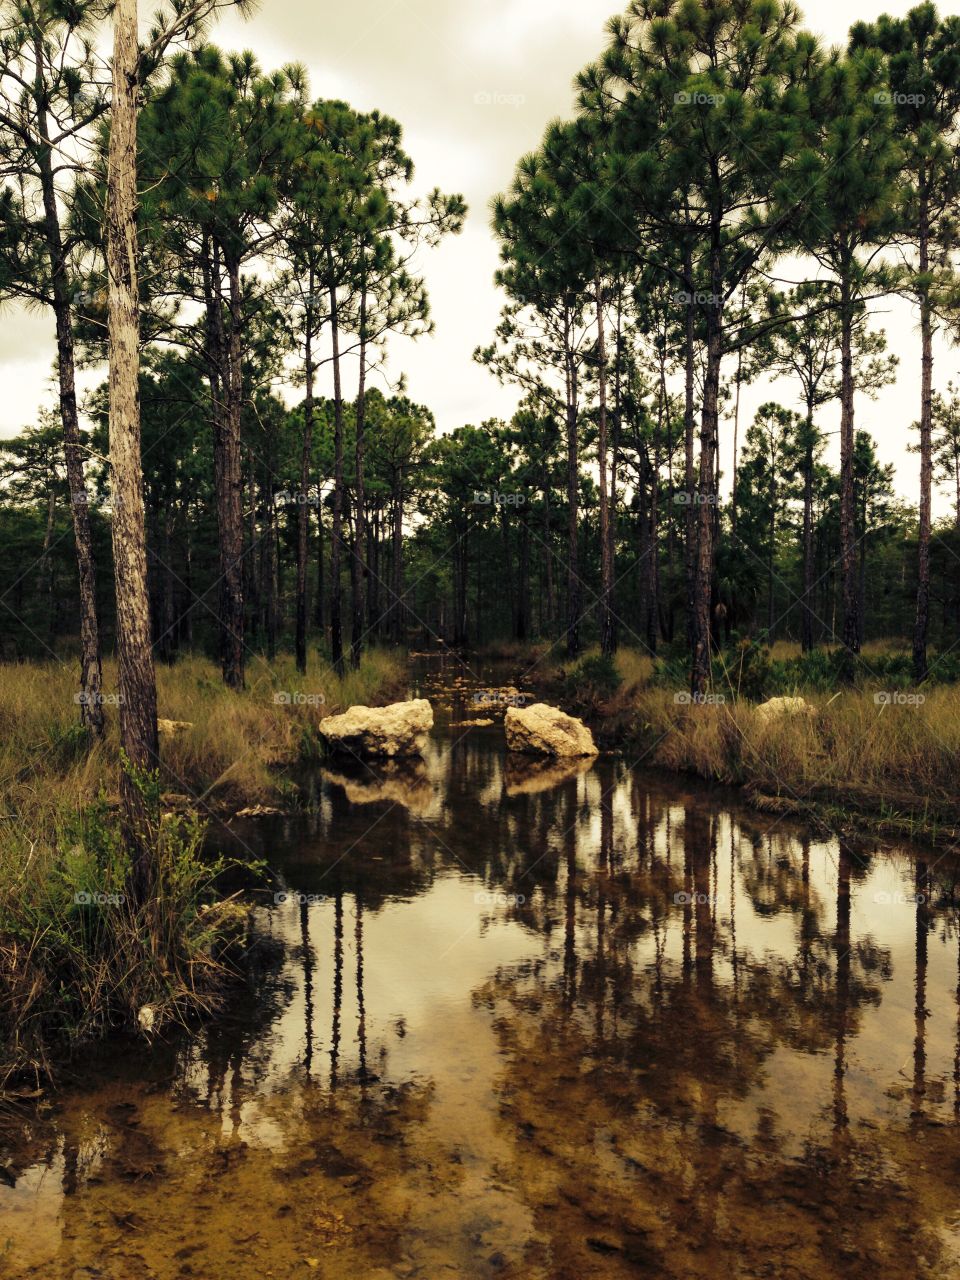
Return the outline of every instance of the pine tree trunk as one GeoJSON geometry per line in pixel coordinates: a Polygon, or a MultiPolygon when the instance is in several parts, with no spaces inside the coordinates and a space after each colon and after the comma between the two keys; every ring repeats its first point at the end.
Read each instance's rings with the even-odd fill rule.
{"type": "Polygon", "coordinates": [[[336,285],[333,275],[332,249],[328,249],[328,260],[330,267],[329,293],[334,391],[334,485],[331,551],[330,618],[331,640],[331,659],[337,675],[342,676],[344,672],[341,605],[342,601],[341,578],[343,506],[344,502],[343,445],[343,419],[339,340],[339,318],[336,285]]]}
{"type": "Polygon", "coordinates": [[[801,642],[802,652],[807,653],[813,649],[813,622],[812,597],[814,582],[813,505],[814,436],[813,403],[807,402],[806,435],[804,456],[803,517],[803,546],[803,592],[801,616],[801,642]]]}
{"type": "Polygon", "coordinates": [[[401,644],[404,621],[402,614],[403,580],[403,501],[402,491],[403,478],[401,473],[398,483],[398,490],[394,499],[392,541],[393,600],[391,606],[390,636],[394,644],[401,644]]]}
{"type": "Polygon", "coordinates": [[[351,661],[354,668],[359,668],[366,626],[366,589],[367,567],[364,551],[367,538],[364,481],[365,424],[366,394],[366,286],[361,282],[360,319],[359,380],[356,410],[355,451],[354,569],[353,574],[351,646],[351,661]]]}
{"type": "MultiPolygon", "coordinates": [[[[298,672],[305,675],[307,667],[307,583],[309,536],[309,506],[307,499],[310,481],[310,468],[313,444],[314,395],[314,370],[312,340],[312,315],[308,313],[306,323],[305,348],[305,397],[303,411],[304,416],[297,518],[296,629],[295,642],[296,664],[298,672]]],[[[311,271],[309,286],[310,296],[312,300],[314,285],[311,271]]]]}
{"type": "Polygon", "coordinates": [[[684,276],[688,299],[685,316],[684,360],[685,364],[684,421],[684,488],[686,499],[684,514],[684,560],[687,608],[686,613],[688,642],[692,651],[696,641],[695,607],[696,595],[697,554],[696,541],[697,535],[695,465],[695,370],[696,336],[694,301],[695,294],[691,256],[687,247],[684,258],[684,276]]]}
{"type": "Polygon", "coordinates": [[[244,598],[247,603],[247,614],[249,618],[249,628],[257,639],[261,639],[258,633],[261,608],[261,592],[262,584],[258,577],[258,558],[255,553],[258,542],[257,531],[257,491],[256,462],[252,448],[248,450],[248,463],[246,489],[248,497],[249,509],[247,528],[247,542],[243,561],[245,572],[243,576],[244,584],[244,598]]]}
{"type": "Polygon", "coordinates": [[[224,682],[231,688],[240,689],[244,687],[243,510],[243,484],[241,464],[242,360],[241,343],[242,311],[239,263],[228,261],[229,317],[226,381],[225,412],[220,417],[222,431],[219,443],[221,459],[218,511],[220,551],[220,617],[221,663],[224,682]]]}
{"type": "MultiPolygon", "coordinates": [[[[76,397],[74,348],[66,256],[64,250],[49,146],[42,141],[37,153],[44,212],[44,234],[50,266],[52,300],[55,317],[58,360],[59,398],[65,457],[79,579],[81,651],[79,701],[81,721],[96,738],[103,738],[105,727],[102,693],[102,667],[99,627],[96,609],[96,575],[76,397]]],[[[43,140],[49,137],[48,113],[43,81],[44,51],[39,31],[35,38],[35,55],[37,70],[35,101],[39,131],[43,140]]]]}
{"type": "MultiPolygon", "coordinates": [[[[922,354],[921,379],[919,540],[918,547],[918,579],[913,647],[913,672],[916,683],[922,682],[928,674],[927,648],[929,625],[932,460],[933,319],[928,290],[924,283],[920,315],[922,354]]],[[[929,269],[929,206],[926,169],[923,165],[920,176],[919,225],[919,269],[924,279],[929,269]]]]}
{"type": "Polygon", "coordinates": [[[151,640],[142,482],[139,404],[139,332],[136,221],[138,73],[137,0],[117,0],[114,9],[113,90],[108,162],[107,243],[109,361],[109,436],[113,507],[112,532],[115,578],[119,680],[120,745],[125,757],[121,778],[123,840],[131,858],[131,892],[137,902],[147,899],[153,881],[155,816],[133,774],[155,769],[158,757],[156,685],[151,640]]]}
{"type": "Polygon", "coordinates": [[[608,430],[606,349],[602,291],[600,280],[595,283],[595,302],[597,314],[597,339],[599,412],[598,429],[598,453],[600,504],[600,546],[601,566],[600,645],[602,655],[609,657],[614,651],[612,608],[613,564],[611,552],[608,462],[608,430]]]}
{"type": "Polygon", "coordinates": [[[843,617],[842,643],[850,654],[858,655],[861,647],[858,568],[856,556],[856,526],[854,464],[855,433],[854,420],[853,330],[854,306],[851,295],[850,263],[848,254],[841,269],[841,426],[840,430],[841,464],[840,526],[843,617]]]}
{"type": "Polygon", "coordinates": [[[378,499],[371,514],[367,520],[367,563],[369,568],[368,589],[368,628],[372,637],[379,640],[381,633],[380,600],[381,546],[380,541],[381,519],[381,507],[378,499]]]}
{"type": "Polygon", "coordinates": [[[568,544],[567,656],[572,659],[577,657],[580,651],[580,626],[582,610],[582,591],[579,572],[578,539],[578,491],[579,485],[577,423],[577,371],[572,346],[570,309],[568,304],[565,315],[567,472],[568,528],[568,544]]]}
{"type": "MultiPolygon", "coordinates": [[[[707,312],[707,343],[703,409],[702,413],[696,568],[694,604],[694,640],[691,691],[695,697],[703,697],[707,692],[711,675],[711,610],[714,560],[714,511],[716,504],[716,463],[719,409],[719,384],[722,353],[722,315],[718,303],[711,299],[707,312]]],[[[720,297],[720,288],[714,286],[713,298],[720,297]]]]}

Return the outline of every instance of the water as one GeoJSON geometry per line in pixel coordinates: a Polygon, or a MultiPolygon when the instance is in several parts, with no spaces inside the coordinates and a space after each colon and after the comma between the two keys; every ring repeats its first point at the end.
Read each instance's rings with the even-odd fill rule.
{"type": "Polygon", "coordinates": [[[438,728],[422,766],[306,777],[307,813],[238,827],[233,848],[267,856],[287,885],[287,899],[257,907],[257,968],[224,1017],[195,1035],[145,1048],[124,1042],[90,1057],[68,1089],[0,1135],[0,1273],[3,1277],[240,1280],[251,1278],[546,1277],[960,1277],[960,942],[953,867],[933,853],[854,846],[740,809],[729,795],[648,775],[612,757],[562,768],[505,762],[501,727],[449,727],[477,715],[474,682],[455,664],[421,662],[415,680],[438,708],[438,728]]]}

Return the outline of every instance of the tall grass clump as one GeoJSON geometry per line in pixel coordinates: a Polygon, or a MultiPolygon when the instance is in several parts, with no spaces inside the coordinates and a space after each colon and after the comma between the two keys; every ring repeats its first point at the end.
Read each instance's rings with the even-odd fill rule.
{"type": "Polygon", "coordinates": [[[401,691],[405,666],[397,655],[375,651],[365,654],[360,668],[339,678],[317,654],[302,677],[290,657],[250,664],[247,689],[227,690],[211,660],[194,656],[158,670],[159,717],[174,722],[161,737],[158,769],[141,780],[154,818],[155,875],[149,900],[138,906],[126,888],[130,871],[119,838],[118,787],[120,770],[114,662],[103,664],[107,727],[105,741],[91,743],[79,724],[75,664],[27,663],[0,665],[0,1083],[14,1071],[44,1072],[59,1051],[118,1026],[139,1026],[142,1009],[147,1029],[212,1008],[225,977],[224,950],[246,916],[239,904],[217,902],[217,882],[225,865],[203,851],[203,818],[213,811],[276,796],[285,786],[277,768],[316,752],[321,719],[354,703],[389,700],[401,691]]]}
{"type": "MultiPolygon", "coordinates": [[[[195,814],[156,821],[152,888],[145,902],[137,903],[129,891],[131,865],[121,845],[115,811],[103,800],[59,822],[51,841],[28,840],[22,827],[0,861],[0,1080],[30,1068],[36,1077],[47,1073],[51,1056],[122,1025],[152,1032],[167,1021],[211,1011],[224,985],[226,949],[242,930],[245,911],[234,901],[217,902],[215,888],[226,861],[202,855],[203,823],[195,814]]],[[[156,778],[141,780],[153,812],[158,815],[159,792],[156,778]]]]}

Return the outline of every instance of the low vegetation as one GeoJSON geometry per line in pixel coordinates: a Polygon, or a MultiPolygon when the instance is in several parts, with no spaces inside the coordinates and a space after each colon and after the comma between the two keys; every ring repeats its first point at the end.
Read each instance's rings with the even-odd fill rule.
{"type": "Polygon", "coordinates": [[[217,882],[226,865],[203,854],[204,819],[219,810],[277,799],[285,787],[280,767],[317,751],[319,719],[353,703],[383,701],[399,688],[403,667],[393,655],[372,650],[357,670],[338,678],[317,658],[301,677],[288,657],[252,666],[244,692],[227,690],[212,662],[193,656],[159,672],[160,716],[185,726],[161,740],[160,770],[140,783],[160,814],[153,893],[137,906],[126,892],[130,865],[122,845],[118,815],[119,750],[111,703],[115,686],[113,664],[105,664],[105,697],[109,732],[92,750],[76,721],[73,665],[25,663],[0,667],[0,819],[4,826],[0,870],[0,1083],[31,1068],[35,1077],[48,1071],[52,1052],[116,1026],[144,1024],[147,1031],[167,1020],[204,1012],[215,1004],[230,962],[225,950],[241,931],[244,912],[236,904],[218,901],[217,882]]]}
{"type": "Polygon", "coordinates": [[[853,818],[896,832],[954,839],[960,831],[960,800],[956,786],[960,757],[960,692],[953,657],[931,658],[932,679],[919,690],[910,686],[910,655],[880,645],[866,652],[850,687],[837,682],[843,654],[826,650],[800,655],[742,644],[715,657],[713,690],[700,702],[692,700],[668,661],[654,661],[632,650],[621,651],[612,661],[591,654],[571,669],[552,673],[608,745],[622,745],[639,764],[692,773],[705,779],[743,787],[763,807],[827,816],[835,826],[853,818]],[[783,696],[803,697],[811,711],[769,718],[756,711],[762,700],[783,696]]]}

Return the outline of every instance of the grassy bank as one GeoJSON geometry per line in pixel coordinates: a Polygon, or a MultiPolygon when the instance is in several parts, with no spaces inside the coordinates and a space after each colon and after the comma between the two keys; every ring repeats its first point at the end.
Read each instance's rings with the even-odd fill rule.
{"type": "Polygon", "coordinates": [[[0,666],[0,1084],[32,1067],[35,1077],[47,1072],[52,1053],[117,1026],[157,1027],[164,1021],[211,1008],[224,981],[229,949],[243,923],[236,904],[216,903],[215,884],[222,867],[202,855],[203,823],[211,813],[282,800],[285,787],[280,767],[317,753],[319,720],[354,703],[388,701],[402,689],[405,665],[393,655],[377,652],[366,655],[360,669],[340,679],[317,658],[304,678],[297,675],[291,657],[250,665],[247,688],[239,694],[224,688],[215,664],[195,656],[158,671],[160,716],[179,725],[162,739],[157,776],[144,782],[163,817],[157,839],[155,889],[150,901],[135,910],[125,893],[128,869],[118,836],[117,790],[119,771],[114,663],[105,663],[104,688],[109,727],[105,741],[91,748],[78,723],[74,664],[37,663],[0,666]]]}
{"type": "Polygon", "coordinates": [[[692,703],[669,663],[656,663],[632,650],[621,650],[612,666],[590,653],[572,667],[554,668],[547,680],[570,707],[587,716],[604,745],[620,747],[642,763],[741,787],[758,807],[822,816],[838,827],[850,820],[876,829],[940,840],[960,840],[960,685],[936,682],[917,690],[909,686],[909,659],[897,651],[876,648],[861,668],[852,687],[841,686],[834,674],[841,660],[826,653],[802,660],[799,655],[753,654],[745,663],[721,662],[715,667],[713,692],[703,704],[692,703]],[[756,709],[766,697],[801,696],[813,710],[808,714],[767,718],[756,709]]]}

